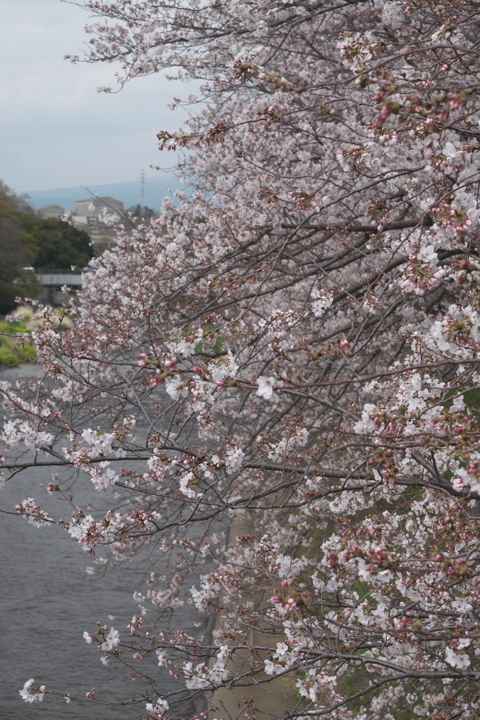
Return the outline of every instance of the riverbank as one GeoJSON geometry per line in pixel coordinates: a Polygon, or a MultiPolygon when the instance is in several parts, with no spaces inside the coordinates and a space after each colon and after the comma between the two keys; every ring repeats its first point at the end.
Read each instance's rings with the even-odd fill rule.
{"type": "MultiPolygon", "coordinates": [[[[36,308],[27,305],[17,307],[12,313],[7,316],[0,317],[0,368],[5,368],[17,366],[24,363],[35,361],[36,353],[34,345],[30,338],[32,332],[39,327],[41,320],[36,319],[36,308]]],[[[73,322],[62,308],[58,308],[53,311],[53,316],[58,325],[58,329],[67,329],[73,322]]]]}
{"type": "MultiPolygon", "coordinates": [[[[255,717],[259,720],[277,720],[298,708],[298,691],[296,685],[296,673],[292,672],[278,677],[267,676],[266,674],[258,675],[251,679],[252,684],[248,686],[248,678],[245,679],[245,684],[234,688],[223,687],[215,691],[209,703],[208,720],[249,720],[255,707],[255,717]],[[249,708],[242,710],[247,702],[249,708]]],[[[254,655],[247,649],[243,656],[237,655],[226,664],[231,677],[238,677],[247,673],[252,663],[258,664],[259,654],[254,655]]],[[[252,534],[256,531],[249,517],[236,516],[229,530],[228,544],[232,546],[240,536],[252,534]]],[[[249,647],[274,648],[280,638],[270,632],[262,632],[261,628],[251,629],[248,638],[249,647]]],[[[260,608],[269,602],[271,592],[260,591],[248,599],[260,608]]],[[[213,634],[222,632],[222,616],[217,616],[213,634]]]]}
{"type": "Polygon", "coordinates": [[[33,344],[28,340],[31,330],[25,322],[4,320],[0,322],[0,367],[10,367],[18,365],[22,363],[34,360],[36,354],[33,344]]]}

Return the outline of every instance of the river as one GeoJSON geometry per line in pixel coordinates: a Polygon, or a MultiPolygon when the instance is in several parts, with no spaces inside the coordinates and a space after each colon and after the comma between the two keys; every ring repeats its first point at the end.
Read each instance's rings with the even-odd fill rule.
{"type": "MultiPolygon", "coordinates": [[[[121,639],[127,635],[126,625],[134,614],[140,614],[131,592],[139,586],[131,580],[142,569],[131,564],[107,571],[104,577],[87,574],[84,568],[90,564],[88,556],[60,526],[34,527],[21,517],[7,514],[21,500],[32,496],[39,502],[50,502],[45,487],[52,477],[47,469],[35,468],[14,478],[0,492],[0,541],[1,551],[0,574],[0,718],[7,720],[137,720],[144,715],[145,705],[128,706],[67,703],[63,698],[46,695],[42,703],[27,704],[20,698],[19,691],[31,676],[40,684],[83,697],[94,686],[98,696],[108,701],[121,700],[144,693],[149,685],[140,677],[131,680],[124,668],[119,668],[113,659],[107,667],[100,663],[101,654],[94,643],[88,645],[82,637],[84,631],[93,632],[98,620],[119,630],[121,639]]],[[[191,605],[184,605],[173,613],[173,622],[191,634],[209,633],[209,618],[195,612],[191,605]]],[[[202,700],[198,697],[194,703],[185,701],[177,709],[180,718],[202,710],[202,700]]],[[[15,371],[2,371],[1,379],[23,378],[35,369],[23,368],[15,371]]],[[[163,670],[162,685],[166,692],[178,689],[178,683],[163,670]]],[[[91,483],[85,483],[82,493],[98,496],[91,483]]],[[[161,572],[162,557],[155,558],[155,570],[161,572]]]]}

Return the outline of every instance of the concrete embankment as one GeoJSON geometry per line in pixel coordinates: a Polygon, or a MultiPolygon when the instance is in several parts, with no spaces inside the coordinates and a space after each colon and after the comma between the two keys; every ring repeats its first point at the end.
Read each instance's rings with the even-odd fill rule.
{"type": "MultiPolygon", "coordinates": [[[[263,656],[245,649],[242,653],[237,652],[227,665],[231,678],[243,677],[238,686],[231,689],[227,687],[216,690],[208,702],[210,710],[207,720],[250,720],[253,716],[259,720],[280,720],[298,707],[298,692],[296,688],[296,674],[291,673],[278,677],[267,676],[266,674],[256,674],[249,678],[244,676],[249,673],[252,667],[258,667],[258,661],[263,656]],[[242,710],[247,702],[249,707],[242,710]]],[[[264,632],[260,628],[249,631],[248,643],[251,647],[274,648],[278,642],[282,641],[281,637],[264,632]]],[[[230,528],[228,542],[231,547],[241,535],[254,534],[254,528],[249,519],[236,517],[230,528]]],[[[272,592],[259,591],[254,597],[246,598],[247,601],[255,603],[257,607],[265,606],[269,601],[272,592]]],[[[216,634],[222,631],[222,620],[220,616],[216,620],[214,632],[216,634]]]]}

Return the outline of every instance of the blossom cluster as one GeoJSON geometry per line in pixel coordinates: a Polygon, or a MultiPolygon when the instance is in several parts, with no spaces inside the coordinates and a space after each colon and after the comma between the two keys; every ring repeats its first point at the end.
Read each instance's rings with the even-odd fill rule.
{"type": "MultiPolygon", "coordinates": [[[[147,555],[152,570],[131,582],[138,610],[130,625],[129,645],[120,647],[118,631],[102,625],[84,637],[99,645],[105,662],[138,667],[150,686],[146,709],[149,718],[176,718],[175,699],[163,692],[161,672],[167,669],[190,698],[202,693],[213,713],[222,717],[223,692],[235,692],[238,711],[253,719],[269,711],[261,699],[247,697],[252,687],[263,686],[283,704],[279,717],[381,720],[398,716],[475,720],[479,715],[480,547],[480,325],[479,192],[478,7],[466,0],[375,0],[371,3],[206,2],[150,3],[138,0],[84,1],[94,17],[88,60],[118,62],[120,83],[174,66],[184,78],[201,79],[201,108],[180,131],[159,133],[160,148],[187,148],[178,168],[191,188],[165,200],[160,218],[117,228],[118,245],[100,257],[70,309],[72,326],[60,332],[47,309],[35,338],[42,375],[30,383],[0,386],[8,414],[0,435],[6,450],[1,464],[7,481],[42,462],[55,472],[51,499],[67,500],[72,515],[61,524],[93,559],[93,569],[147,555]],[[212,616],[212,637],[181,628],[177,617],[186,608],[212,616]],[[83,503],[71,477],[102,492],[92,504],[83,503]]],[[[29,497],[16,510],[34,523],[45,520],[41,506],[29,497]]],[[[42,700],[44,690],[29,680],[21,697],[42,700]]]]}

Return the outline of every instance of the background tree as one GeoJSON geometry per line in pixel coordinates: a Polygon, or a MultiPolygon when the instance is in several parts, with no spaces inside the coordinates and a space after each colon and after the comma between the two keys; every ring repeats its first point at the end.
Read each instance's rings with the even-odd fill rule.
{"type": "Polygon", "coordinates": [[[30,213],[32,209],[28,202],[28,196],[24,194],[18,195],[11,190],[1,179],[0,182],[0,211],[3,216],[13,212],[25,212],[30,213]]]}
{"type": "Polygon", "coordinates": [[[8,218],[0,217],[0,255],[1,259],[0,268],[0,314],[6,313],[14,309],[17,296],[32,297],[37,297],[39,289],[32,272],[23,268],[26,262],[26,254],[22,244],[22,235],[17,225],[8,218]]]}
{"type": "Polygon", "coordinates": [[[27,269],[31,258],[24,243],[24,237],[17,221],[17,213],[26,210],[26,204],[24,199],[15,195],[5,184],[0,181],[0,314],[8,313],[16,306],[16,297],[37,298],[41,289],[39,284],[31,270],[27,269]]]}
{"type": "Polygon", "coordinates": [[[32,270],[32,266],[38,269],[47,269],[54,268],[71,270],[72,265],[80,269],[85,266],[94,255],[89,235],[65,222],[55,218],[44,219],[36,216],[26,197],[16,195],[0,180],[0,313],[7,313],[15,307],[15,298],[19,297],[35,299],[41,295],[41,287],[32,270]]]}
{"type": "Polygon", "coordinates": [[[153,218],[158,216],[158,212],[146,206],[142,206],[139,202],[138,204],[129,208],[128,211],[130,213],[137,219],[141,219],[148,222],[153,218]]]}
{"type": "MultiPolygon", "coordinates": [[[[74,469],[108,498],[108,513],[74,504],[65,528],[103,567],[106,556],[127,560],[148,545],[151,558],[172,553],[172,575],[153,575],[135,594],[142,614],[132,618],[127,637],[103,625],[85,634],[107,660],[138,664],[151,683],[145,718],[177,717],[174,700],[163,693],[158,663],[184,680],[186,694],[204,693],[216,717],[224,717],[217,688],[237,689],[244,716],[257,717],[251,692],[287,674],[299,693],[285,704],[284,717],[377,720],[397,717],[474,720],[479,713],[479,387],[480,299],[478,243],[478,5],[471,1],[317,3],[313,2],[175,3],[90,0],[83,5],[99,18],[90,28],[90,61],[120,62],[123,81],[175,65],[188,77],[203,78],[204,109],[181,132],[159,134],[161,149],[189,147],[183,168],[198,192],[165,204],[162,216],[121,236],[117,248],[102,256],[73,309],[76,325],[61,334],[47,308],[36,346],[45,378],[22,389],[2,387],[6,405],[16,416],[3,427],[3,442],[13,450],[3,467],[15,477],[29,462],[14,460],[15,445],[22,444],[62,470],[74,469]],[[211,641],[156,622],[156,610],[187,600],[221,618],[211,641]],[[219,520],[232,522],[228,549],[219,520]],[[147,422],[147,434],[133,430],[138,416],[147,422]]],[[[32,498],[18,505],[17,512],[36,524],[53,522],[32,498]]],[[[30,701],[54,690],[27,682],[21,694],[30,701]]],[[[57,479],[50,491],[63,492],[57,479]]]]}
{"type": "Polygon", "coordinates": [[[29,250],[33,265],[38,269],[48,269],[53,268],[70,270],[72,266],[81,269],[93,258],[94,252],[89,235],[84,231],[79,230],[68,223],[56,218],[41,219],[32,214],[17,214],[17,220],[24,233],[24,242],[29,250]]]}

